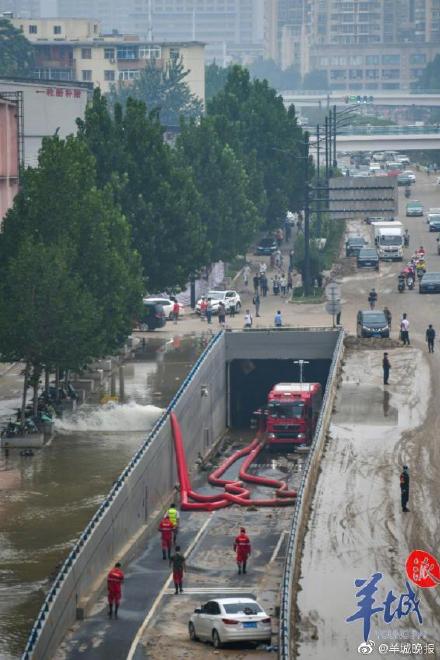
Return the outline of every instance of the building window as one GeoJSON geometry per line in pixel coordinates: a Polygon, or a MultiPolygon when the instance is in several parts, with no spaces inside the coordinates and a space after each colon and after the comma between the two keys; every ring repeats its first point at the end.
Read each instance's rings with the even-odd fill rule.
{"type": "Polygon", "coordinates": [[[366,64],[369,65],[378,65],[379,63],[379,55],[367,55],[366,58],[366,64]]]}
{"type": "Polygon", "coordinates": [[[160,59],[161,55],[161,48],[159,47],[155,47],[149,48],[145,47],[141,47],[140,49],[139,47],[139,59],[160,59]]]}
{"type": "Polygon", "coordinates": [[[379,78],[379,71],[376,69],[368,69],[365,71],[365,75],[366,79],[370,80],[374,80],[379,78]]]}
{"type": "Polygon", "coordinates": [[[391,65],[396,64],[400,64],[400,55],[398,54],[385,54],[387,55],[382,55],[382,64],[387,64],[391,65]]]}
{"type": "Polygon", "coordinates": [[[62,29],[61,26],[57,25],[56,25],[54,26],[53,27],[53,33],[56,35],[60,35],[62,33],[62,29]]]}
{"type": "Polygon", "coordinates": [[[115,49],[113,48],[104,48],[104,58],[107,59],[114,59],[115,57],[115,49]]]}
{"type": "Polygon", "coordinates": [[[361,69],[350,69],[349,72],[349,79],[352,80],[359,80],[363,78],[363,70],[361,69]]]}
{"type": "Polygon", "coordinates": [[[37,34],[38,30],[37,29],[37,25],[30,25],[29,24],[28,29],[29,34],[37,34]]]}
{"type": "Polygon", "coordinates": [[[107,81],[114,81],[115,79],[115,71],[111,70],[105,70],[104,73],[104,80],[107,81]]]}
{"type": "Polygon", "coordinates": [[[136,79],[140,77],[140,71],[138,70],[121,70],[123,71],[119,71],[119,80],[124,80],[124,81],[128,80],[132,80],[136,79]]]}
{"type": "Polygon", "coordinates": [[[411,53],[409,60],[411,65],[412,64],[425,64],[426,62],[426,55],[423,53],[414,53],[412,55],[411,53]]]}
{"type": "Polygon", "coordinates": [[[120,60],[134,60],[138,59],[136,48],[130,47],[118,47],[117,52],[117,59],[120,60]]]}
{"type": "Polygon", "coordinates": [[[330,73],[330,79],[333,80],[346,80],[347,76],[347,72],[344,70],[331,70],[330,73]]]}
{"type": "Polygon", "coordinates": [[[385,79],[399,79],[400,77],[400,69],[382,69],[382,78],[385,79]]]}
{"type": "Polygon", "coordinates": [[[92,57],[92,53],[91,48],[82,48],[81,51],[81,58],[84,59],[91,59],[92,57]]]}
{"type": "Polygon", "coordinates": [[[170,48],[169,53],[170,60],[175,61],[180,58],[180,50],[177,48],[170,48]]]}
{"type": "Polygon", "coordinates": [[[92,80],[92,71],[90,70],[83,70],[82,73],[82,80],[87,82],[91,82],[92,80]]]}

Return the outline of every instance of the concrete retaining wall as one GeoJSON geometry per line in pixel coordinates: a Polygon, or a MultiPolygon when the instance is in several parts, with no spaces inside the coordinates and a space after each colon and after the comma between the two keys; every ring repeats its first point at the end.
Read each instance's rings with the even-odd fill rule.
{"type": "Polygon", "coordinates": [[[103,566],[110,565],[119,557],[128,541],[137,535],[157,507],[165,506],[177,482],[177,478],[169,416],[170,411],[174,410],[181,424],[189,467],[193,464],[199,452],[205,455],[214,441],[225,430],[226,418],[225,345],[224,334],[219,334],[214,338],[183,383],[178,393],[152,430],[145,442],[115,483],[111,491],[83,533],[62,568],[44,603],[30,636],[24,655],[24,659],[47,660],[52,656],[68,629],[76,620],[77,610],[96,585],[97,576],[101,575],[103,566]]]}

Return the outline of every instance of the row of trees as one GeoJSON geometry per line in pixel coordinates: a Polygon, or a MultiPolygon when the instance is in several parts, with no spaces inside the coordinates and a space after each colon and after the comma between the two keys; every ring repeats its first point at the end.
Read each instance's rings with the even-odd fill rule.
{"type": "Polygon", "coordinates": [[[128,97],[123,105],[109,102],[97,89],[83,119],[78,121],[78,134],[63,140],[56,136],[44,139],[37,168],[29,168],[23,173],[21,189],[5,219],[0,239],[0,352],[5,360],[23,360],[33,383],[37,383],[43,369],[78,369],[91,359],[113,352],[128,335],[146,289],[152,292],[185,285],[191,273],[217,259],[228,260],[247,250],[258,229],[278,227],[288,209],[296,210],[302,206],[301,182],[303,137],[293,109],[287,110],[268,82],[252,81],[247,70],[235,66],[229,73],[224,87],[209,103],[205,117],[181,122],[181,131],[174,148],[164,143],[159,107],[148,111],[144,102],[128,97]]]}

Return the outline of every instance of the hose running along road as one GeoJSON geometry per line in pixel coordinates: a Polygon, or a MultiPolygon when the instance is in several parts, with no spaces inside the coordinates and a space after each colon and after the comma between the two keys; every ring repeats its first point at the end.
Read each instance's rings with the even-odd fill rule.
{"type": "Polygon", "coordinates": [[[209,475],[208,480],[211,485],[223,487],[225,492],[211,495],[204,495],[197,492],[192,489],[184,450],[182,432],[175,413],[171,411],[170,418],[180,485],[181,505],[182,510],[195,510],[212,511],[236,504],[243,506],[271,507],[280,506],[287,506],[295,504],[297,494],[296,490],[288,490],[287,482],[251,474],[246,472],[265,446],[257,437],[247,446],[237,451],[225,461],[209,475]],[[243,481],[264,486],[274,488],[276,497],[268,499],[250,499],[251,491],[243,486],[243,481]],[[243,456],[246,456],[239,470],[240,481],[229,480],[221,478],[225,471],[243,456]]]}

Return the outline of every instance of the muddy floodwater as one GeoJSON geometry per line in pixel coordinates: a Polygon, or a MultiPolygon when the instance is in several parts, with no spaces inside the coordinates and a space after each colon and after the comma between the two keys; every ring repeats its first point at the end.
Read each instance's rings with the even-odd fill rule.
{"type": "MultiPolygon", "coordinates": [[[[84,405],[76,415],[58,420],[56,435],[50,446],[35,452],[33,457],[22,457],[18,450],[0,451],[0,660],[13,660],[21,655],[30,629],[53,575],[109,489],[143,439],[162,409],[174,394],[203,348],[204,342],[197,339],[176,337],[172,340],[149,339],[145,350],[125,366],[125,388],[126,400],[125,404],[84,405]]],[[[0,421],[6,420],[19,403],[16,399],[4,398],[0,403],[0,421]]]]}

